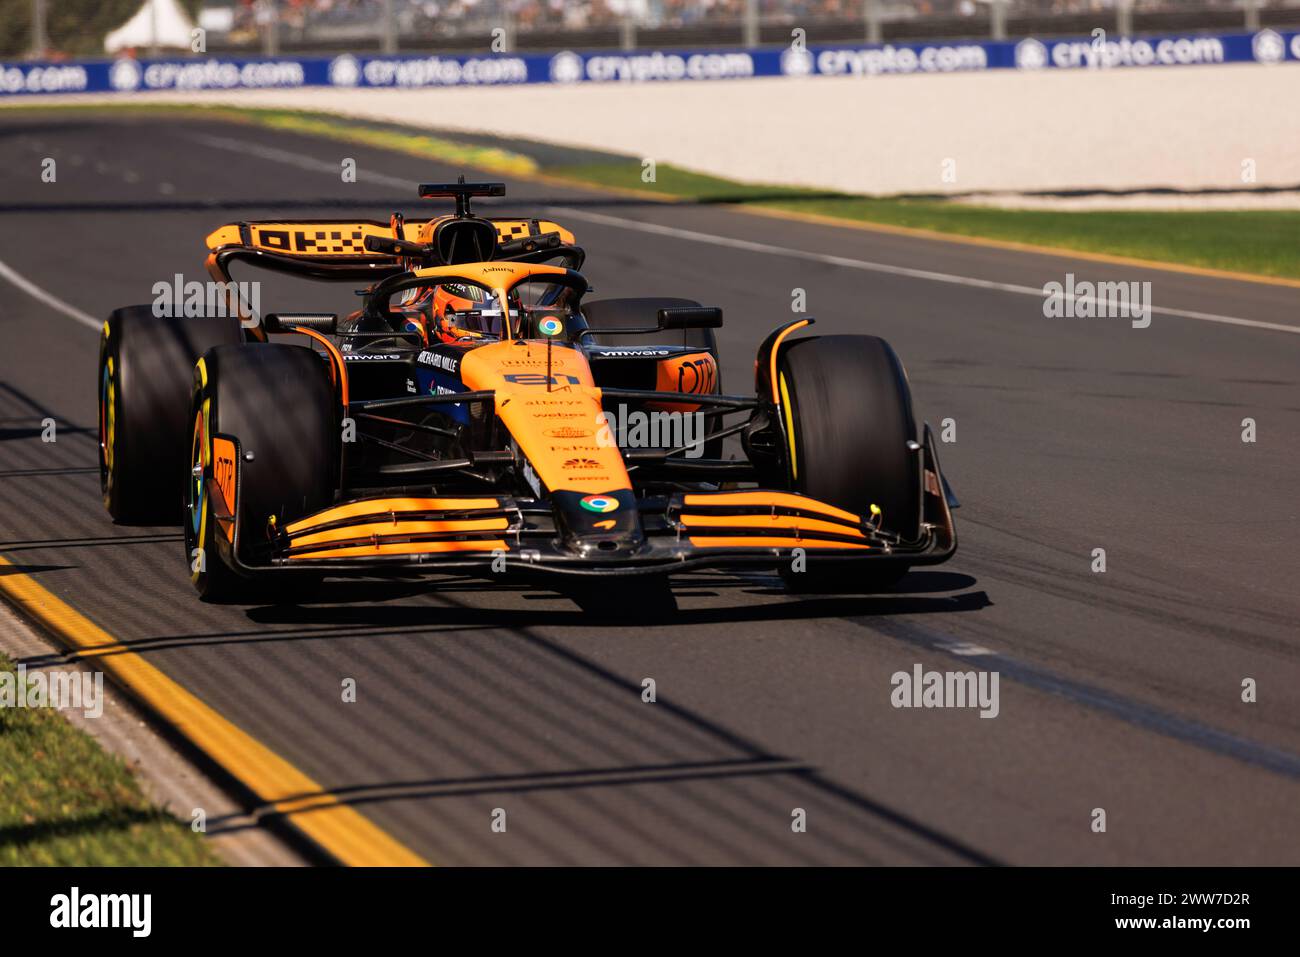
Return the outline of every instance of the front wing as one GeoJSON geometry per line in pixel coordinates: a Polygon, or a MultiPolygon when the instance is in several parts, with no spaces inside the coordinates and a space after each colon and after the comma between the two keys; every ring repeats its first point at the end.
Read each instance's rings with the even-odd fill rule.
{"type": "MultiPolygon", "coordinates": [[[[361,499],[332,506],[281,527],[245,528],[236,506],[218,515],[222,554],[237,571],[250,575],[308,569],[339,575],[425,572],[540,573],[613,576],[669,573],[708,566],[755,565],[774,567],[791,561],[797,550],[818,561],[868,560],[920,565],[943,563],[956,551],[956,535],[945,485],[928,427],[923,455],[922,531],[917,541],[902,541],[877,527],[877,521],[795,493],[760,489],[685,492],[639,498],[636,503],[646,540],[638,549],[604,552],[598,539],[577,547],[561,540],[549,502],[490,495],[397,496],[361,499]]],[[[219,505],[238,501],[238,471],[223,482],[226,491],[211,498],[219,505]]]]}

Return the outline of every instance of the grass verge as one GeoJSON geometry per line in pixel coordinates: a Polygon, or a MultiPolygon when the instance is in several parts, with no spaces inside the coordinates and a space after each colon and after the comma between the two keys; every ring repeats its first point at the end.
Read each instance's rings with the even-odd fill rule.
{"type": "Polygon", "coordinates": [[[641,161],[630,159],[625,162],[547,169],[549,175],[620,189],[640,189],[706,203],[742,204],[845,220],[1094,253],[1285,278],[1300,278],[1300,210],[1067,211],[1003,209],[938,200],[864,197],[774,186],[751,186],[660,165],[653,184],[641,184],[641,161]]]}
{"type": "MultiPolygon", "coordinates": [[[[91,736],[74,726],[60,714],[48,708],[0,707],[0,866],[37,865],[81,866],[216,865],[221,863],[204,839],[186,824],[144,798],[137,780],[121,759],[103,750],[91,736]]],[[[0,655],[0,673],[8,673],[17,677],[12,661],[0,655]]]]}
{"type": "Polygon", "coordinates": [[[1202,268],[1300,280],[1300,257],[1294,253],[1300,238],[1300,210],[1065,211],[1008,209],[968,205],[944,200],[857,196],[778,185],[751,185],[659,164],[654,183],[643,183],[640,159],[468,134],[434,134],[412,128],[347,119],[319,112],[176,104],[107,104],[102,106],[6,107],[20,112],[74,110],[147,114],[172,113],[268,127],[393,150],[431,160],[517,178],[542,178],[633,193],[650,197],[800,213],[852,223],[877,225],[1202,268]]]}

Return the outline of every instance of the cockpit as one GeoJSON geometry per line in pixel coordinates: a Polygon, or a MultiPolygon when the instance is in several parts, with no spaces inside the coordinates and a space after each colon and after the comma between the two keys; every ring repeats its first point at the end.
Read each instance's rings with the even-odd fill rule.
{"type": "Polygon", "coordinates": [[[587,326],[578,305],[587,283],[578,273],[557,267],[518,265],[519,266],[478,265],[419,270],[375,290],[370,307],[386,317],[392,327],[421,333],[426,342],[467,342],[484,339],[522,338],[549,338],[575,342],[587,326]]]}

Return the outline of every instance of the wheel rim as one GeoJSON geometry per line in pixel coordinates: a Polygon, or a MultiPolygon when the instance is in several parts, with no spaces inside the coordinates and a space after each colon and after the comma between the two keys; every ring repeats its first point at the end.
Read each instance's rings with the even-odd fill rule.
{"type": "Polygon", "coordinates": [[[115,421],[115,386],[113,381],[112,360],[110,356],[103,366],[100,395],[99,434],[101,477],[102,490],[107,491],[110,485],[114,461],[115,421]]]}
{"type": "Polygon", "coordinates": [[[192,447],[190,461],[190,471],[187,486],[187,509],[192,542],[201,546],[206,499],[206,459],[207,441],[205,417],[203,411],[199,411],[196,416],[192,437],[192,447]]]}

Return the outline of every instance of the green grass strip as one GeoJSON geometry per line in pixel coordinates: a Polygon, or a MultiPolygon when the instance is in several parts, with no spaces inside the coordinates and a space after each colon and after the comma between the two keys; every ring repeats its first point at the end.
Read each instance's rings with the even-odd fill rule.
{"type": "MultiPolygon", "coordinates": [[[[138,781],[120,758],[105,751],[98,742],[51,708],[0,707],[0,866],[78,866],[217,865],[221,862],[205,840],[188,825],[144,798],[138,781]]],[[[11,661],[0,655],[0,671],[9,673],[16,684],[18,675],[11,661]]]]}

